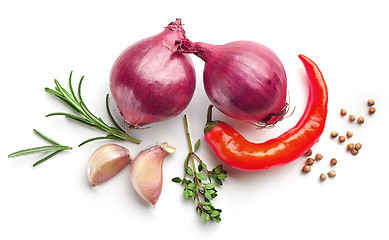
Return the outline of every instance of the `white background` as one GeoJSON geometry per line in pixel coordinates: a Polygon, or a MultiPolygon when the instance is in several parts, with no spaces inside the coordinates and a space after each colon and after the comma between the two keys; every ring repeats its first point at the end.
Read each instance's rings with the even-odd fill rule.
{"type": "Polygon", "coordinates": [[[260,239],[388,239],[389,209],[388,185],[387,122],[389,116],[387,87],[389,60],[388,16],[386,1],[163,1],[0,1],[0,56],[2,143],[0,167],[0,239],[135,239],[148,239],[166,237],[170,239],[188,239],[237,237],[241,238],[252,237],[260,239]],[[274,129],[258,131],[251,125],[231,119],[216,111],[213,118],[223,120],[232,125],[250,140],[259,142],[277,136],[294,125],[301,116],[307,100],[307,85],[304,68],[296,55],[304,54],[316,62],[323,72],[329,88],[329,108],[327,124],[321,139],[313,148],[314,153],[321,153],[325,159],[314,164],[311,174],[301,174],[305,158],[301,158],[281,168],[259,172],[243,172],[228,168],[228,177],[213,204],[222,210],[222,222],[203,224],[192,202],[183,200],[181,185],[171,182],[172,177],[183,176],[183,162],[188,150],[184,130],[183,115],[187,114],[193,141],[202,139],[199,154],[210,168],[220,163],[203,140],[202,130],[205,122],[206,109],[209,103],[202,86],[203,61],[192,56],[196,68],[197,86],[195,94],[188,108],[180,115],[168,121],[149,125],[150,129],[131,132],[143,141],[141,145],[117,142],[129,148],[133,158],[141,150],[165,141],[178,148],[176,152],[165,160],[163,168],[164,179],[162,194],[155,208],[145,203],[135,192],[130,183],[129,166],[108,182],[93,191],[87,182],[86,165],[89,157],[96,148],[108,141],[93,142],[80,148],[76,147],[82,140],[105,134],[61,117],[44,118],[49,112],[68,111],[65,106],[44,91],[45,86],[53,88],[55,77],[66,87],[69,73],[72,69],[75,82],[84,75],[83,93],[85,102],[94,113],[109,121],[105,108],[105,96],[109,91],[108,82],[111,66],[119,54],[129,45],[139,40],[161,32],[165,26],[178,17],[182,18],[188,37],[193,41],[222,44],[238,40],[252,40],[267,45],[280,56],[286,70],[292,107],[296,107],[294,114],[277,125],[274,129]],[[13,159],[7,159],[9,153],[22,149],[46,144],[32,131],[33,127],[63,144],[73,146],[75,150],[64,152],[34,169],[31,165],[43,155],[13,159]],[[365,124],[350,123],[339,115],[340,108],[345,108],[352,114],[366,116],[365,124]],[[329,160],[334,157],[338,159],[337,176],[321,183],[318,176],[330,170],[329,160]],[[354,131],[354,137],[342,145],[328,136],[333,129],[344,135],[347,130],[354,131]],[[359,154],[354,157],[344,150],[347,142],[361,142],[363,146],[359,154]],[[372,117],[368,115],[366,101],[370,98],[375,99],[377,111],[372,117]]]}

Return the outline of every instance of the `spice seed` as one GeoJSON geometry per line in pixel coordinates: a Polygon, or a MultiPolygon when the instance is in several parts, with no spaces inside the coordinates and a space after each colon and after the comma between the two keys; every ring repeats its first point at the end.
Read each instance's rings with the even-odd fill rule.
{"type": "Polygon", "coordinates": [[[354,148],[354,149],[351,150],[351,154],[354,156],[358,154],[359,151],[358,150],[354,148]]]}
{"type": "Polygon", "coordinates": [[[369,114],[374,114],[376,110],[374,107],[370,107],[369,110],[369,114]]]}
{"type": "Polygon", "coordinates": [[[364,123],[365,120],[364,117],[360,116],[357,118],[357,122],[360,124],[364,123]]]}
{"type": "Polygon", "coordinates": [[[367,102],[368,106],[373,106],[375,103],[376,102],[372,99],[369,99],[367,102]]]}
{"type": "Polygon", "coordinates": [[[343,116],[347,115],[347,110],[343,109],[341,109],[340,114],[343,116]]]}
{"type": "Polygon", "coordinates": [[[337,164],[337,160],[334,158],[333,157],[330,161],[330,163],[333,167],[334,166],[337,164]]]}
{"type": "Polygon", "coordinates": [[[356,151],[357,150],[361,149],[362,145],[361,143],[356,143],[355,146],[356,151]]]}
{"type": "Polygon", "coordinates": [[[316,153],[315,159],[316,161],[320,161],[323,157],[323,155],[319,153],[317,155],[316,153]]]}
{"type": "Polygon", "coordinates": [[[333,170],[330,171],[326,174],[331,178],[335,177],[336,176],[336,172],[333,170]]]}
{"type": "Polygon", "coordinates": [[[355,121],[356,118],[355,115],[349,115],[349,121],[351,122],[355,121]]]}
{"type": "Polygon", "coordinates": [[[346,140],[344,136],[339,136],[338,140],[339,140],[340,143],[346,142],[344,141],[346,140]]]}
{"type": "Polygon", "coordinates": [[[353,132],[351,131],[347,131],[346,136],[348,137],[346,138],[351,138],[353,136],[353,132]]]}
{"type": "Polygon", "coordinates": [[[308,158],[305,163],[306,165],[310,166],[314,164],[314,159],[312,158],[308,158]]]}
{"type": "Polygon", "coordinates": [[[311,167],[309,165],[305,165],[302,170],[304,173],[309,173],[311,171],[311,167]]]}
{"type": "Polygon", "coordinates": [[[347,145],[347,150],[350,151],[353,149],[354,149],[354,144],[351,143],[347,145]]]}
{"type": "Polygon", "coordinates": [[[320,181],[323,181],[321,182],[325,181],[327,177],[326,176],[323,172],[320,176],[320,181]]]}
{"type": "Polygon", "coordinates": [[[312,150],[310,149],[304,154],[307,156],[311,156],[312,154],[312,150]]]}
{"type": "Polygon", "coordinates": [[[331,133],[331,137],[334,138],[338,136],[338,133],[336,131],[332,131],[331,133]]]}

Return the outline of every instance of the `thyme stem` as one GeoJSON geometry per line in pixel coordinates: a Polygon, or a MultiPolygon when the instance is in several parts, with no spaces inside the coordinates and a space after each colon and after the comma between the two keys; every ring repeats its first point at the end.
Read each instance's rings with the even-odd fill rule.
{"type": "Polygon", "coordinates": [[[222,185],[221,180],[225,180],[227,171],[223,170],[222,165],[217,166],[211,171],[208,170],[207,166],[195,152],[199,148],[200,140],[197,141],[193,147],[189,130],[189,126],[187,116],[184,114],[185,132],[187,139],[189,151],[184,162],[184,177],[182,178],[176,177],[172,179],[173,182],[180,183],[184,186],[184,191],[183,193],[184,199],[192,198],[192,200],[196,205],[196,212],[200,215],[203,222],[205,223],[210,220],[216,222],[221,222],[220,214],[222,210],[221,209],[217,209],[212,205],[211,200],[217,196],[216,185],[211,182],[212,178],[218,185],[222,185]],[[209,183],[205,183],[206,180],[209,180],[209,183]],[[192,176],[194,180],[190,180],[192,176]],[[196,162],[198,163],[196,168],[196,162]]]}

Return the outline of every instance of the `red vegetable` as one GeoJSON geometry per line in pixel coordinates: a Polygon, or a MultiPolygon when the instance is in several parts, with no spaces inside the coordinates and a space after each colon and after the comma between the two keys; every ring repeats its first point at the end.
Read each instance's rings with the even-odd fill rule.
{"type": "Polygon", "coordinates": [[[208,97],[214,106],[225,114],[236,119],[242,120],[260,122],[262,126],[271,125],[280,120],[281,120],[287,109],[286,99],[287,81],[285,71],[283,65],[280,60],[272,50],[261,44],[249,41],[238,41],[222,45],[212,45],[200,42],[194,43],[185,38],[175,44],[178,46],[178,51],[186,53],[193,53],[205,61],[204,71],[203,75],[204,87],[208,97]]]}
{"type": "Polygon", "coordinates": [[[295,126],[278,137],[262,143],[254,143],[247,140],[230,126],[224,122],[216,121],[211,121],[211,105],[208,111],[208,121],[205,127],[205,140],[217,156],[228,165],[237,169],[250,171],[267,169],[277,167],[288,163],[298,158],[308,151],[321,135],[324,129],[327,113],[328,92],[326,84],[320,71],[316,64],[312,60],[300,54],[299,57],[303,63],[309,78],[309,94],[306,108],[301,118],[295,126]]]}
{"type": "Polygon", "coordinates": [[[128,47],[118,58],[112,68],[110,78],[110,87],[113,98],[125,121],[132,126],[140,126],[155,122],[163,121],[176,116],[184,110],[189,103],[194,93],[195,87],[195,71],[190,57],[177,52],[168,51],[165,46],[172,45],[185,35],[180,18],[169,24],[164,31],[156,35],[142,40],[128,47]]]}

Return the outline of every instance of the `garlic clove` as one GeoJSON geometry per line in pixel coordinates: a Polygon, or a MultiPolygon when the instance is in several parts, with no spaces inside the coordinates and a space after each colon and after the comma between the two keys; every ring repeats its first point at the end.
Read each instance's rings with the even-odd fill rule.
{"type": "Polygon", "coordinates": [[[98,148],[91,156],[88,162],[87,171],[88,179],[92,187],[94,187],[108,180],[114,176],[128,164],[132,160],[129,154],[129,150],[126,148],[116,144],[107,144],[98,148]]]}
{"type": "Polygon", "coordinates": [[[161,193],[163,180],[162,173],[162,167],[163,161],[168,154],[173,153],[176,149],[165,142],[160,145],[155,146],[145,150],[141,151],[133,161],[131,167],[130,174],[133,186],[137,193],[145,200],[153,205],[155,205],[158,200],[161,193]]]}

